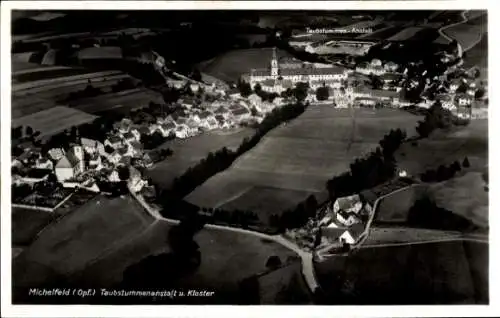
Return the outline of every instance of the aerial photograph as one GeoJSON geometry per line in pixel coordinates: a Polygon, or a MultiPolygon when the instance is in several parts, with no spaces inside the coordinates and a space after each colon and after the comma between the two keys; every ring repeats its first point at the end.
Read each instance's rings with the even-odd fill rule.
{"type": "Polygon", "coordinates": [[[11,99],[11,303],[17,305],[489,305],[488,50],[488,10],[196,10],[118,10],[12,10],[10,23],[11,99]]]}

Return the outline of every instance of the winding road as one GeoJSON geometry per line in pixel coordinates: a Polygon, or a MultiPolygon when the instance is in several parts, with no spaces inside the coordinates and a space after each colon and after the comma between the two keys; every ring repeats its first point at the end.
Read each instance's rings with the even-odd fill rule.
{"type": "MultiPolygon", "coordinates": [[[[461,21],[448,25],[442,27],[438,30],[439,34],[450,42],[452,42],[454,39],[447,35],[444,31],[452,27],[468,22],[469,20],[466,16],[467,10],[461,12],[462,21],[461,21]]],[[[483,34],[484,33],[481,33],[478,39],[465,48],[464,49],[457,39],[458,52],[458,56],[461,57],[463,56],[463,53],[469,50],[476,45],[482,40],[483,34]]]]}

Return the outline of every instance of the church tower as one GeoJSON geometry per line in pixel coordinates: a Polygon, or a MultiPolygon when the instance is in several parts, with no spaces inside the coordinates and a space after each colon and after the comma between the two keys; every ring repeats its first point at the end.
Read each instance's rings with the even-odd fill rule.
{"type": "Polygon", "coordinates": [[[271,62],[271,76],[276,77],[278,76],[279,70],[277,56],[276,52],[276,48],[273,48],[273,54],[271,62]]]}

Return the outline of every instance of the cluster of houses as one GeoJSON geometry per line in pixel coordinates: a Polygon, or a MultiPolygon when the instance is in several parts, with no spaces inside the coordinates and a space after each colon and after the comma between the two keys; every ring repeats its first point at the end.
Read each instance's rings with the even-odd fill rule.
{"type": "Polygon", "coordinates": [[[367,223],[374,212],[376,201],[380,198],[395,191],[403,189],[414,185],[414,181],[403,173],[400,177],[371,189],[366,190],[354,195],[339,198],[334,201],[329,202],[326,206],[322,207],[323,211],[321,212],[323,216],[318,225],[321,230],[323,245],[343,245],[347,244],[352,245],[358,243],[365,232],[367,223]]]}

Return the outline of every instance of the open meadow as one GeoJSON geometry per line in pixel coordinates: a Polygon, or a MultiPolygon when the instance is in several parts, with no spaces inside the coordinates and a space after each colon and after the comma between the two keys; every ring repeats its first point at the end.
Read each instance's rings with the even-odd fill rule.
{"type": "Polygon", "coordinates": [[[181,139],[177,138],[166,142],[158,147],[162,149],[169,148],[173,150],[173,155],[160,162],[157,163],[147,171],[147,175],[153,179],[153,182],[165,188],[169,188],[173,180],[181,175],[190,167],[194,166],[202,160],[207,157],[210,152],[215,152],[225,147],[229,150],[236,150],[240,145],[245,137],[251,137],[253,134],[253,129],[249,128],[238,128],[229,130],[218,130],[205,133],[185,139],[181,139]]]}
{"type": "Polygon", "coordinates": [[[400,305],[419,304],[489,304],[488,287],[488,244],[484,243],[455,240],[444,242],[391,245],[372,245],[358,250],[347,256],[337,256],[315,265],[316,272],[321,286],[325,293],[328,304],[400,305]]]}
{"type": "MultiPolygon", "coordinates": [[[[234,293],[238,291],[238,283],[243,279],[266,271],[266,261],[270,256],[277,255],[283,263],[290,257],[295,257],[295,253],[273,242],[268,242],[257,237],[250,235],[222,230],[208,229],[203,229],[195,234],[194,239],[199,246],[199,250],[201,254],[201,264],[194,273],[177,278],[179,283],[187,288],[200,288],[217,291],[215,299],[209,299],[208,302],[216,302],[235,297],[234,293]]],[[[169,231],[174,227],[165,221],[158,221],[142,234],[107,256],[87,267],[78,278],[88,286],[112,286],[122,281],[124,272],[126,268],[137,263],[150,256],[166,254],[171,252],[169,241],[169,231]]],[[[165,274],[161,272],[151,274],[160,278],[165,274]]],[[[169,270],[168,266],[164,269],[169,270]]]]}
{"type": "Polygon", "coordinates": [[[13,280],[15,284],[24,287],[44,281],[46,277],[38,271],[32,272],[28,270],[34,266],[38,268],[47,268],[60,275],[70,275],[83,269],[87,264],[100,256],[108,250],[126,241],[143,230],[152,222],[152,218],[130,197],[118,198],[111,199],[99,196],[44,229],[38,237],[16,260],[14,265],[13,280]]]}
{"type": "Polygon", "coordinates": [[[395,157],[399,168],[406,170],[409,175],[418,175],[429,169],[436,169],[440,164],[449,165],[456,161],[460,163],[467,157],[471,166],[468,171],[478,171],[482,172],[488,164],[488,120],[477,119],[470,122],[469,126],[461,127],[455,127],[450,132],[442,131],[435,131],[430,137],[420,140],[415,143],[406,143],[401,146],[396,153],[395,157]]]}
{"type": "MultiPolygon", "coordinates": [[[[202,63],[200,66],[200,71],[216,78],[230,82],[237,82],[240,76],[245,73],[250,73],[251,69],[260,69],[269,67],[272,56],[272,48],[254,48],[250,49],[234,50],[220,55],[207,63],[202,63]]],[[[282,57],[291,57],[291,55],[285,51],[281,50],[277,50],[278,59],[282,57]]]]}
{"type": "Polygon", "coordinates": [[[276,189],[278,195],[264,195],[274,199],[259,202],[259,210],[267,211],[268,215],[260,219],[265,222],[271,214],[278,214],[286,208],[299,202],[310,194],[323,196],[326,190],[326,180],[347,171],[351,162],[356,158],[375,150],[379,141],[390,129],[401,128],[411,134],[419,117],[402,111],[391,109],[372,110],[368,109],[356,109],[351,117],[352,109],[338,109],[323,104],[323,106],[311,106],[298,118],[269,132],[258,145],[237,159],[230,168],[214,176],[186,197],[187,202],[203,207],[235,206],[231,201],[236,201],[239,208],[245,210],[255,205],[255,197],[246,193],[270,192],[276,189]],[[291,191],[286,196],[283,191],[291,191]]]}
{"type": "Polygon", "coordinates": [[[444,33],[451,38],[456,40],[462,47],[464,51],[468,50],[478,43],[481,39],[482,35],[487,32],[487,27],[488,23],[486,10],[485,12],[484,10],[483,15],[476,15],[465,23],[458,24],[444,30],[444,33]]]}

